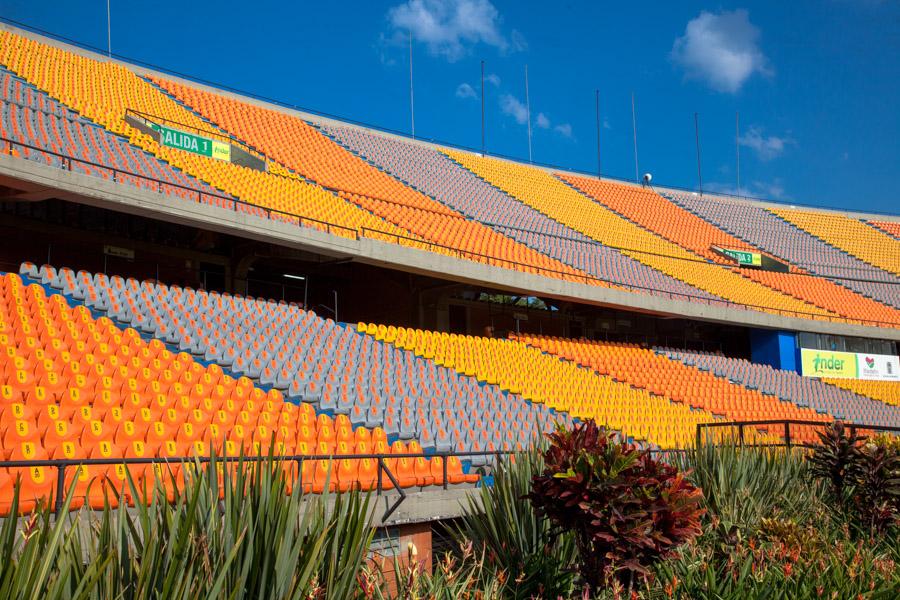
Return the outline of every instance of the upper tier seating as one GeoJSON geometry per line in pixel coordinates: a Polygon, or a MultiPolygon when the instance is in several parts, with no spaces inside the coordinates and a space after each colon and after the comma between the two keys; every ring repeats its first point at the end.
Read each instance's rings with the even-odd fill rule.
{"type": "Polygon", "coordinates": [[[892,221],[869,221],[870,224],[877,227],[893,236],[898,239],[900,239],[900,222],[892,221]]]}
{"type": "Polygon", "coordinates": [[[838,214],[788,209],[773,209],[772,212],[813,235],[836,247],[873,265],[896,275],[900,275],[900,241],[857,219],[838,214]]]}
{"type": "Polygon", "coordinates": [[[823,242],[775,215],[764,208],[746,203],[684,193],[666,193],[671,200],[736,236],[782,259],[823,277],[834,278],[835,282],[884,303],[900,309],[900,286],[897,278],[823,242]]]}
{"type": "Polygon", "coordinates": [[[480,179],[431,147],[369,132],[360,128],[329,125],[323,125],[322,130],[347,147],[399,179],[469,217],[491,227],[517,241],[569,265],[598,277],[640,292],[686,300],[693,296],[715,301],[714,296],[654,270],[617,251],[604,246],[527,206],[480,179]]]}
{"type": "MultiPolygon", "coordinates": [[[[180,457],[206,456],[213,450],[222,455],[267,454],[272,443],[274,454],[332,454],[421,452],[415,442],[388,447],[388,436],[382,428],[355,427],[346,416],[316,415],[311,405],[284,402],[281,391],[259,389],[246,376],[235,380],[216,365],[204,366],[186,353],[171,353],[160,340],[145,341],[134,328],[121,329],[105,316],[96,320],[85,306],[70,307],[62,294],[47,295],[44,287],[36,284],[25,286],[17,274],[0,275],[0,428],[2,460],[152,457],[168,458],[175,475],[181,472],[180,457]]],[[[302,482],[307,491],[322,492],[327,486],[334,489],[373,488],[377,479],[376,462],[367,460],[305,461],[302,482]]],[[[132,503],[124,465],[68,467],[66,483],[77,480],[75,506],[102,507],[105,495],[115,505],[115,490],[132,503]]],[[[48,499],[55,493],[56,471],[49,467],[0,469],[0,512],[8,511],[14,480],[21,475],[22,512],[29,512],[41,498],[48,499]]],[[[442,463],[424,459],[396,458],[388,464],[403,486],[442,484],[442,463]]],[[[140,489],[141,482],[160,475],[159,482],[174,492],[168,475],[147,465],[128,466],[140,489]]],[[[471,481],[456,460],[447,467],[451,484],[471,481]]],[[[295,461],[283,464],[291,486],[296,478],[295,461]]]]}
{"type": "Polygon", "coordinates": [[[859,395],[879,400],[888,404],[896,406],[900,406],[900,382],[892,381],[881,381],[846,379],[832,379],[828,378],[822,380],[832,385],[851,391],[859,395]]]}
{"type": "Polygon", "coordinates": [[[131,184],[158,192],[196,200],[199,192],[201,201],[231,208],[233,204],[218,191],[129,144],[123,139],[82,119],[76,114],[27,84],[0,67],[0,136],[36,148],[27,148],[0,144],[0,151],[54,166],[131,184]],[[93,165],[77,161],[68,161],[51,153],[77,158],[93,165]],[[121,172],[115,174],[104,165],[121,172]],[[139,176],[126,175],[122,172],[134,174],[139,176]]]}
{"type": "MultiPolygon", "coordinates": [[[[787,419],[829,422],[831,417],[743,386],[662,356],[633,344],[569,339],[534,335],[520,335],[513,338],[549,353],[571,360],[605,375],[678,402],[683,402],[695,408],[702,409],[732,421],[787,419]]],[[[811,442],[817,439],[813,428],[796,427],[792,432],[798,441],[811,442]]]]}
{"type": "Polygon", "coordinates": [[[586,279],[583,273],[517,242],[481,224],[468,219],[444,205],[407,186],[346,150],[298,117],[160,78],[153,78],[156,83],[202,115],[291,170],[338,192],[340,196],[436,244],[460,251],[470,260],[521,271],[597,285],[597,280],[586,279]]]}
{"type": "MultiPolygon", "coordinates": [[[[115,63],[93,60],[7,32],[0,32],[0,63],[67,106],[181,170],[245,202],[334,224],[347,229],[327,228],[332,234],[355,237],[363,226],[395,236],[414,237],[407,230],[397,227],[318,187],[302,181],[294,175],[288,177],[267,173],[183,151],[161,146],[150,136],[128,125],[123,119],[128,109],[151,115],[161,121],[223,140],[228,138],[130,70],[115,63]]],[[[325,230],[326,225],[281,215],[272,218],[325,230]]],[[[245,205],[237,204],[238,209],[247,211],[245,205]]],[[[256,216],[266,216],[261,210],[256,216]]]]}
{"type": "Polygon", "coordinates": [[[713,246],[759,253],[757,248],[713,226],[657,194],[622,194],[610,193],[605,184],[597,179],[560,173],[559,177],[626,218],[703,257],[722,264],[734,265],[734,260],[723,256],[712,249],[713,246]]]}
{"type": "MultiPolygon", "coordinates": [[[[46,266],[39,268],[26,262],[21,271],[77,299],[114,320],[227,369],[236,376],[247,376],[263,386],[281,390],[289,399],[313,402],[322,410],[348,416],[352,425],[380,426],[391,436],[416,441],[428,451],[496,449],[507,450],[526,447],[540,434],[551,429],[557,419],[568,422],[567,415],[557,415],[544,406],[532,405],[493,386],[479,386],[476,381],[387,345],[293,305],[128,279],[46,266]]],[[[486,457],[475,457],[474,464],[483,464],[486,457]]]]}
{"type": "Polygon", "coordinates": [[[594,420],[635,438],[645,440],[664,448],[683,447],[695,440],[697,424],[713,421],[713,416],[706,411],[690,409],[687,405],[676,403],[624,384],[568,361],[563,361],[519,341],[442,333],[424,330],[387,327],[361,323],[357,327],[377,339],[382,340],[489,384],[495,384],[536,403],[570,413],[573,417],[594,420]]]}
{"type": "MultiPolygon", "coordinates": [[[[687,283],[738,304],[751,305],[757,309],[770,312],[794,314],[808,318],[830,318],[834,314],[754,282],[725,267],[706,262],[696,255],[665,239],[646,230],[623,218],[541,169],[497,159],[482,157],[469,153],[447,150],[447,154],[461,164],[505,191],[547,215],[605,244],[622,249],[625,254],[687,283]]],[[[635,197],[652,192],[633,186],[602,182],[607,193],[635,197]]]]}
{"type": "Polygon", "coordinates": [[[666,348],[655,348],[656,351],[695,367],[709,370],[717,375],[792,402],[800,406],[807,406],[817,411],[826,412],[835,418],[866,425],[900,426],[900,408],[862,396],[809,377],[804,377],[795,372],[774,369],[767,365],[754,364],[746,360],[726,357],[714,354],[666,348]]]}

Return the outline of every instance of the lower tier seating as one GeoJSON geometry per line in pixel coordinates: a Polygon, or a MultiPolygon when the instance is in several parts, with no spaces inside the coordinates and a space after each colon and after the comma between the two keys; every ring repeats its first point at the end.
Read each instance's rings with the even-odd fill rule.
{"type": "MultiPolygon", "coordinates": [[[[67,485],[76,482],[75,506],[101,507],[105,500],[117,505],[117,494],[132,503],[127,484],[128,471],[139,486],[156,478],[162,486],[179,486],[166,476],[171,471],[178,482],[183,467],[178,458],[194,456],[254,454],[321,455],[378,453],[383,454],[422,453],[417,442],[394,441],[381,427],[354,426],[346,415],[317,414],[311,404],[286,402],[278,389],[263,390],[247,377],[233,378],[217,365],[205,365],[188,354],[171,352],[161,340],[144,340],[136,329],[119,327],[108,317],[95,318],[86,306],[70,307],[63,294],[48,294],[42,285],[25,285],[17,274],[0,275],[0,433],[3,460],[28,460],[151,457],[170,459],[163,473],[149,466],[83,466],[66,469],[67,485]]],[[[301,475],[305,491],[372,489],[377,481],[377,462],[372,459],[304,461],[301,475]]],[[[42,499],[48,502],[56,491],[56,468],[38,467],[0,469],[0,512],[8,510],[14,482],[20,479],[21,511],[28,512],[42,499]]],[[[395,458],[386,462],[403,487],[443,484],[443,466],[439,458],[395,458]]],[[[474,476],[464,474],[459,459],[450,458],[447,466],[449,483],[473,482],[474,476]]],[[[297,477],[296,463],[283,463],[292,484],[297,477]]]]}
{"type": "MultiPolygon", "coordinates": [[[[247,376],[265,388],[275,388],[294,401],[307,401],[326,412],[346,415],[353,425],[380,426],[391,436],[416,441],[427,451],[513,450],[527,446],[543,432],[550,430],[558,418],[568,420],[545,406],[531,404],[494,386],[482,386],[477,381],[397,348],[377,342],[349,328],[289,304],[251,298],[107,276],[24,263],[21,273],[61,290],[114,320],[202,359],[217,364],[235,376],[247,376]]],[[[473,464],[486,463],[486,457],[474,457],[473,464]]]]}
{"type": "MultiPolygon", "coordinates": [[[[573,361],[615,379],[698,409],[702,409],[731,421],[764,420],[800,420],[830,422],[832,417],[744,386],[709,372],[700,370],[633,344],[569,339],[531,335],[515,336],[523,342],[547,352],[573,361]]],[[[797,427],[791,429],[796,441],[811,442],[816,439],[814,427],[797,427]]]]}
{"type": "Polygon", "coordinates": [[[900,408],[829,384],[814,378],[804,377],[795,372],[775,369],[767,365],[755,364],[747,360],[732,358],[710,353],[657,347],[655,351],[694,367],[711,372],[719,376],[802,406],[830,414],[835,418],[860,424],[900,427],[900,408]]]}

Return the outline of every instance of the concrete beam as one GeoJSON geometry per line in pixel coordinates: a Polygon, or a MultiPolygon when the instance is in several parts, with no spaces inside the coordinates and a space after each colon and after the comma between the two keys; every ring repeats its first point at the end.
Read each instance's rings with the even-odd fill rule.
{"type": "Polygon", "coordinates": [[[819,321],[665,298],[560,280],[533,274],[519,272],[367,238],[352,239],[179,198],[37,163],[16,157],[0,155],[0,174],[57,190],[57,197],[106,209],[174,222],[255,240],[309,251],[339,259],[351,258],[359,262],[509,292],[660,315],[763,328],[831,334],[879,339],[900,340],[900,328],[889,329],[839,322],[819,321]]]}

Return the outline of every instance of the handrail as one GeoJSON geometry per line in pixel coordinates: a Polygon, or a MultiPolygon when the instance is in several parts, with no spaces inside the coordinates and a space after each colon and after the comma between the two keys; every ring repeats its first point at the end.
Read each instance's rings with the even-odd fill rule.
{"type": "Polygon", "coordinates": [[[630,283],[618,282],[588,274],[570,273],[483,254],[438,243],[362,226],[358,229],[325,221],[315,218],[250,203],[234,197],[208,192],[155,178],[50,150],[0,136],[0,143],[6,143],[9,155],[14,146],[61,158],[62,169],[72,171],[72,162],[110,171],[115,182],[119,174],[156,184],[158,192],[163,193],[163,186],[182,190],[196,196],[198,203],[202,203],[204,197],[217,199],[230,203],[233,210],[239,213],[237,206],[246,207],[247,212],[264,212],[271,221],[274,214],[297,220],[300,227],[306,222],[323,226],[326,232],[332,235],[332,229],[346,232],[351,239],[359,240],[361,235],[375,239],[380,236],[405,240],[430,247],[448,250],[464,256],[471,256],[498,262],[528,270],[581,280],[586,284],[593,281],[628,290],[636,290],[674,299],[681,299],[711,306],[722,306],[745,310],[749,309],[802,319],[893,328],[895,324],[884,321],[857,319],[836,315],[832,316],[800,311],[736,302],[725,299],[714,299],[630,283]],[[378,235],[365,236],[367,231],[378,235]]]}
{"type": "Polygon", "coordinates": [[[385,490],[382,478],[382,473],[387,476],[393,487],[399,494],[397,501],[387,508],[381,519],[385,522],[406,498],[407,494],[400,485],[398,480],[385,461],[389,459],[406,458],[442,458],[442,490],[448,490],[448,458],[463,458],[480,456],[493,457],[498,461],[501,456],[515,454],[511,451],[494,450],[492,451],[470,451],[422,453],[400,453],[386,454],[382,453],[289,455],[209,456],[96,458],[74,459],[21,460],[10,460],[0,461],[0,468],[54,467],[57,471],[56,491],[54,501],[54,510],[58,512],[63,507],[65,492],[65,470],[69,467],[100,465],[131,465],[180,464],[194,463],[207,464],[215,461],[224,463],[297,462],[297,475],[294,481],[295,485],[303,486],[302,469],[303,461],[324,460],[330,461],[373,459],[377,461],[376,492],[379,497],[385,490]]]}
{"type": "MultiPolygon", "coordinates": [[[[795,446],[804,447],[810,447],[810,444],[802,443],[792,443],[790,426],[823,427],[828,425],[830,421],[818,421],[791,419],[766,419],[762,420],[738,421],[715,421],[696,424],[696,441],[698,448],[702,443],[702,433],[704,429],[738,428],[738,440],[741,445],[745,445],[744,430],[749,427],[753,428],[774,425],[782,426],[784,434],[782,443],[754,444],[748,444],[748,446],[771,447],[784,447],[791,448],[795,446]]],[[[869,425],[837,419],[853,432],[868,430],[900,434],[900,427],[881,425],[869,425]]]]}

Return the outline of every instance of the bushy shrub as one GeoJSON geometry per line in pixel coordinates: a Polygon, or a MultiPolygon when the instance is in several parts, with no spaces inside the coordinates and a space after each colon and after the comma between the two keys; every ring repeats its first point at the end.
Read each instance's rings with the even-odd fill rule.
{"type": "Polygon", "coordinates": [[[579,572],[585,584],[596,593],[609,582],[632,586],[636,580],[647,576],[651,565],[700,533],[701,491],[687,480],[675,467],[655,459],[648,451],[639,449],[633,444],[616,441],[614,434],[598,427],[593,421],[587,421],[567,430],[561,427],[548,437],[550,444],[544,455],[545,466],[543,472],[534,476],[529,497],[539,514],[547,516],[554,524],[573,533],[578,551],[579,572]]]}
{"type": "Polygon", "coordinates": [[[816,445],[810,458],[811,474],[827,483],[837,518],[843,520],[868,535],[884,533],[888,528],[897,525],[900,514],[900,452],[894,440],[887,437],[877,437],[870,440],[860,436],[842,423],[838,421],[827,426],[824,432],[819,434],[820,443],[816,445]]]}

